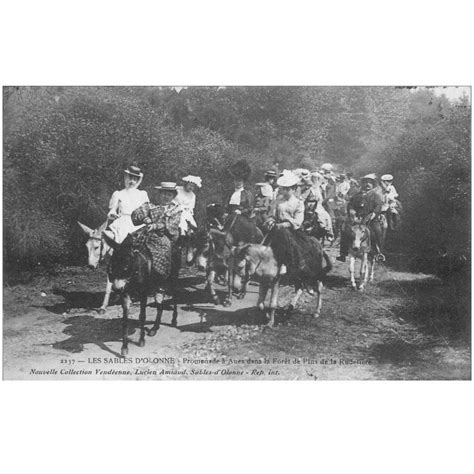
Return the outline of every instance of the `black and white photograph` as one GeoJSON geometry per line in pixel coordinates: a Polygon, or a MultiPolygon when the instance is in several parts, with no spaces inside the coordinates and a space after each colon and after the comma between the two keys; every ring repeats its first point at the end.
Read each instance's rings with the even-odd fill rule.
{"type": "Polygon", "coordinates": [[[263,2],[83,0],[79,2],[7,0],[0,2],[0,82],[2,89],[2,248],[0,424],[1,472],[68,474],[153,472],[222,474],[263,473],[459,473],[472,471],[473,384],[472,379],[472,50],[472,6],[465,0],[380,2],[373,0],[322,2],[304,0],[263,2]]]}
{"type": "Polygon", "coordinates": [[[442,85],[432,86],[3,86],[3,378],[12,380],[471,380],[471,87],[442,85]]]}

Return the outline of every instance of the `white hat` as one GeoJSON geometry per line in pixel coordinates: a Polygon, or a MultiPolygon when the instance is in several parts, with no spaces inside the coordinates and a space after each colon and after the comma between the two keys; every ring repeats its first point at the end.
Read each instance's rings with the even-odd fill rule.
{"type": "Polygon", "coordinates": [[[202,186],[202,180],[200,177],[191,175],[189,175],[181,179],[183,180],[181,181],[193,183],[194,184],[199,188],[203,187],[202,186]]]}
{"type": "Polygon", "coordinates": [[[300,181],[300,179],[296,174],[289,170],[284,170],[282,175],[277,181],[277,185],[283,187],[291,187],[297,185],[300,181]]]}
{"type": "Polygon", "coordinates": [[[321,166],[321,170],[325,172],[329,172],[332,171],[333,167],[333,165],[329,163],[325,163],[321,166]]]}
{"type": "Polygon", "coordinates": [[[393,181],[393,176],[389,174],[384,174],[386,175],[381,176],[381,180],[384,181],[393,181]]]}

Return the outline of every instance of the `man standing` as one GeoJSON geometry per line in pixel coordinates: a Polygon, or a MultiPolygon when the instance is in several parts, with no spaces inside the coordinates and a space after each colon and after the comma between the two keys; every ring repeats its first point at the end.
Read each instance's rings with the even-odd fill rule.
{"type": "Polygon", "coordinates": [[[350,229],[352,221],[355,216],[362,219],[362,223],[370,227],[372,239],[374,239],[375,246],[377,250],[377,259],[384,261],[385,257],[382,252],[383,241],[382,236],[382,229],[380,219],[383,203],[383,198],[381,190],[377,183],[377,179],[375,174],[368,174],[361,179],[362,185],[361,190],[352,197],[349,202],[347,208],[349,217],[346,221],[345,227],[341,237],[340,256],[335,258],[339,261],[345,262],[349,250],[350,240],[350,229]]]}

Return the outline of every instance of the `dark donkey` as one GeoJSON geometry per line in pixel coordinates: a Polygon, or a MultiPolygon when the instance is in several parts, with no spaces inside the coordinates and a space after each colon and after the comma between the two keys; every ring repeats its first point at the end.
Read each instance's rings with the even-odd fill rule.
{"type": "Polygon", "coordinates": [[[179,254],[175,248],[171,247],[172,259],[171,272],[167,275],[160,275],[152,269],[152,255],[146,246],[135,247],[133,241],[133,235],[129,235],[121,245],[104,234],[104,238],[114,251],[110,260],[108,271],[108,276],[114,290],[120,292],[123,311],[123,342],[120,354],[124,357],[128,354],[128,322],[131,303],[131,291],[137,291],[140,299],[140,311],[139,315],[140,329],[140,336],[138,344],[142,348],[145,344],[145,329],[147,300],[149,292],[153,292],[157,310],[156,319],[152,328],[147,334],[151,337],[155,336],[160,327],[163,308],[164,292],[165,288],[173,295],[173,308],[172,325],[177,326],[176,284],[178,279],[179,265],[179,254]]]}
{"type": "MultiPolygon", "coordinates": [[[[215,305],[220,303],[214,287],[214,281],[216,276],[222,276],[227,275],[227,296],[223,303],[224,307],[232,305],[232,291],[234,288],[234,273],[235,275],[233,248],[248,243],[260,243],[263,238],[263,234],[252,221],[241,215],[231,214],[227,219],[222,229],[210,226],[208,221],[208,225],[206,229],[200,229],[196,235],[194,242],[194,254],[199,270],[206,271],[207,279],[207,287],[215,305]]],[[[239,290],[238,298],[244,298],[246,287],[235,289],[239,290]]],[[[213,204],[213,211],[216,211],[219,206],[213,204]]],[[[218,219],[213,216],[212,220],[220,223],[218,219]]]]}

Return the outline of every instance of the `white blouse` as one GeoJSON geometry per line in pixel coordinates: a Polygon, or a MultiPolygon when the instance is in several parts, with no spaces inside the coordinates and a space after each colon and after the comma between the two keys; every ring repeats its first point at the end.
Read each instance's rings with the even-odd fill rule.
{"type": "Polygon", "coordinates": [[[109,215],[112,213],[118,214],[119,217],[110,224],[109,228],[114,232],[115,240],[120,243],[126,238],[128,234],[138,229],[143,226],[134,226],[131,217],[132,212],[145,203],[150,201],[149,200],[147,192],[135,188],[131,189],[123,189],[119,191],[115,191],[112,196],[109,205],[109,215]]]}

